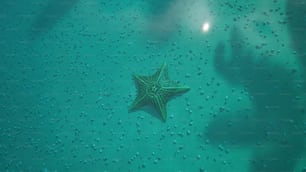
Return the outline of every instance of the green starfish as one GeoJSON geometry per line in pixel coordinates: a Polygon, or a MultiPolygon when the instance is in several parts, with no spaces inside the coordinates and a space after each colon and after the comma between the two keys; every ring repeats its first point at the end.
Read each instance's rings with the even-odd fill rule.
{"type": "Polygon", "coordinates": [[[166,107],[167,102],[172,98],[183,93],[187,92],[190,88],[186,86],[181,86],[176,82],[170,80],[168,76],[168,71],[165,62],[161,67],[156,73],[151,76],[147,76],[133,75],[133,80],[134,78],[137,88],[137,95],[134,101],[130,107],[129,112],[134,111],[146,105],[153,105],[153,106],[161,116],[163,121],[166,121],[167,114],[166,107]]]}

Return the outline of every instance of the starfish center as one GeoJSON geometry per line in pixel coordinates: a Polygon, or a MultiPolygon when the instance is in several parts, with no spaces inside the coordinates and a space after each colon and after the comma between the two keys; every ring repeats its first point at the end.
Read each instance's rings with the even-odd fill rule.
{"type": "Polygon", "coordinates": [[[154,82],[152,85],[152,86],[147,88],[147,92],[150,97],[155,97],[153,96],[157,95],[161,88],[161,87],[158,83],[154,82]]]}

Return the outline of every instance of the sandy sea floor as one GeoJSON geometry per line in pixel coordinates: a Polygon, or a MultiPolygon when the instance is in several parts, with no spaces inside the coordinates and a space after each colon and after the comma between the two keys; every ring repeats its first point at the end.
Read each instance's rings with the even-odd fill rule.
{"type": "Polygon", "coordinates": [[[132,171],[153,172],[157,171],[190,172],[197,171],[204,172],[300,172],[306,169],[305,133],[306,129],[305,115],[306,89],[305,78],[306,52],[305,48],[306,12],[306,3],[301,0],[257,0],[250,2],[235,0],[230,1],[196,0],[189,1],[179,0],[112,0],[58,0],[22,2],[11,0],[3,0],[0,5],[0,84],[0,171],[14,172],[19,171],[67,171],[80,172],[84,171],[101,172],[132,171]],[[137,92],[132,74],[151,75],[165,62],[167,63],[170,79],[192,88],[187,93],[169,100],[167,107],[168,116],[166,122],[161,121],[158,113],[152,107],[148,106],[129,114],[128,109],[136,96],[137,92]]]}

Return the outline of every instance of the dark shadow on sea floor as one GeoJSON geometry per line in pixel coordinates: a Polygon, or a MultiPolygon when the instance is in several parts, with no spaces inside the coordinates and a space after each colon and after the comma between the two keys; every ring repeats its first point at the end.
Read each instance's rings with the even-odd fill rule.
{"type": "Polygon", "coordinates": [[[34,22],[30,31],[30,36],[33,40],[34,39],[47,32],[64,16],[74,7],[79,0],[49,0],[48,4],[47,5],[42,11],[40,15],[38,15],[34,22]]]}
{"type": "Polygon", "coordinates": [[[302,0],[287,0],[286,9],[287,18],[288,26],[288,30],[291,38],[292,44],[293,49],[296,51],[297,55],[302,63],[304,67],[304,71],[306,67],[306,33],[305,35],[306,29],[306,1],[302,0]]]}
{"type": "Polygon", "coordinates": [[[156,16],[158,16],[164,14],[166,10],[167,11],[170,7],[171,5],[172,4],[176,1],[174,0],[165,1],[163,0],[151,0],[147,1],[149,4],[150,5],[149,10],[149,15],[156,16]]]}
{"type": "Polygon", "coordinates": [[[180,14],[179,11],[180,9],[178,3],[180,3],[180,0],[149,0],[148,3],[149,8],[147,13],[146,15],[149,21],[149,23],[147,27],[147,33],[148,37],[154,41],[160,42],[161,43],[165,42],[171,38],[171,37],[178,27],[177,26],[179,23],[180,14]]]}
{"type": "Polygon", "coordinates": [[[273,171],[284,172],[292,172],[302,155],[305,148],[303,139],[304,133],[303,124],[305,113],[305,107],[299,105],[297,99],[298,95],[294,78],[296,74],[276,64],[273,64],[269,59],[264,57],[256,58],[254,54],[245,47],[246,43],[241,33],[238,29],[234,28],[231,33],[230,45],[231,53],[227,53],[225,44],[221,42],[216,48],[214,60],[215,70],[227,81],[235,86],[243,87],[244,91],[247,92],[254,108],[248,111],[220,113],[209,125],[205,133],[206,139],[209,139],[211,143],[217,146],[221,144],[229,146],[239,146],[245,148],[249,148],[253,150],[253,155],[250,160],[250,172],[269,172],[273,171]],[[230,54],[228,58],[226,54],[230,54]]]}

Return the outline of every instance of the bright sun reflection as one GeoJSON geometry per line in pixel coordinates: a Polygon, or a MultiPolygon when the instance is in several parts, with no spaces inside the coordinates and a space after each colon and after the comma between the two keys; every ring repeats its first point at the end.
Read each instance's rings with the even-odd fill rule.
{"type": "Polygon", "coordinates": [[[210,28],[210,23],[208,22],[204,22],[202,26],[202,31],[204,32],[208,32],[210,28]]]}

